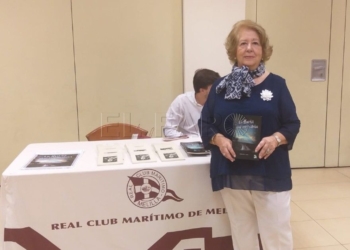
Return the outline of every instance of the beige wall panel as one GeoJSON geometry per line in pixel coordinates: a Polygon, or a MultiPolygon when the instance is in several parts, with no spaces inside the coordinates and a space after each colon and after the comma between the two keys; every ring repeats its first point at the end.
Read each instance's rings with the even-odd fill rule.
{"type": "Polygon", "coordinates": [[[291,161],[293,167],[317,167],[325,165],[325,131],[327,100],[327,88],[328,82],[311,82],[310,77],[312,59],[329,59],[329,53],[330,28],[331,16],[331,0],[257,0],[257,21],[264,26],[268,33],[271,41],[274,46],[274,52],[271,59],[267,64],[267,68],[271,71],[284,77],[291,92],[297,107],[297,111],[301,122],[301,130],[291,153],[291,161]]]}
{"type": "Polygon", "coordinates": [[[232,71],[232,66],[227,56],[224,44],[228,34],[232,28],[233,24],[245,18],[245,12],[246,0],[222,0],[218,1],[212,0],[183,0],[183,38],[184,60],[183,66],[184,70],[184,91],[193,91],[193,76],[196,70],[200,68],[207,68],[218,72],[222,77],[232,71]]]}
{"type": "Polygon", "coordinates": [[[329,73],[328,95],[327,106],[326,142],[325,161],[325,167],[332,167],[339,166],[339,140],[341,105],[343,64],[344,48],[344,39],[345,35],[344,33],[346,17],[346,0],[333,0],[332,5],[331,39],[330,48],[329,73]]]}
{"type": "Polygon", "coordinates": [[[4,170],[27,144],[36,142],[69,141],[77,140],[77,121],[74,76],[72,39],[71,8],[69,0],[61,0],[49,1],[45,0],[27,1],[23,0],[13,1],[0,1],[0,107],[2,139],[0,145],[0,171],[4,170]]]}
{"type": "Polygon", "coordinates": [[[246,19],[250,19],[251,20],[256,21],[257,9],[257,0],[246,0],[246,9],[245,13],[246,15],[246,19]]]}
{"type": "Polygon", "coordinates": [[[85,135],[92,130],[102,124],[113,122],[126,122],[150,130],[155,127],[157,132],[152,136],[160,136],[162,117],[173,99],[183,91],[182,56],[182,9],[181,0],[121,0],[117,1],[99,0],[73,1],[73,14],[76,62],[80,139],[85,141],[85,135]]]}
{"type": "Polygon", "coordinates": [[[340,141],[339,160],[339,166],[350,166],[350,69],[350,10],[350,4],[347,0],[346,20],[345,43],[344,61],[343,74],[342,98],[341,121],[340,141]]]}

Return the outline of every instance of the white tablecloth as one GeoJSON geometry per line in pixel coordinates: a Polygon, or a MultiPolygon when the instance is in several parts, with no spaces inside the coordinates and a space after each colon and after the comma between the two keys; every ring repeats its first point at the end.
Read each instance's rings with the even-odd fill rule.
{"type": "MultiPolygon", "coordinates": [[[[189,157],[183,152],[185,159],[181,161],[161,162],[159,157],[157,162],[132,164],[126,149],[123,165],[97,166],[96,144],[117,143],[123,147],[128,143],[134,143],[135,139],[126,141],[53,143],[37,144],[28,145],[3,173],[1,186],[2,212],[3,225],[5,229],[5,239],[3,250],[15,249],[42,250],[60,249],[65,250],[167,250],[173,249],[232,250],[232,245],[228,220],[220,194],[211,190],[209,171],[210,156],[200,157],[189,157]],[[36,154],[58,152],[70,152],[77,151],[83,152],[71,168],[59,169],[51,168],[23,169],[36,154]],[[135,179],[144,183],[149,183],[152,188],[158,185],[154,192],[156,197],[147,198],[142,191],[142,184],[136,184],[135,179]]],[[[143,139],[137,141],[149,144],[161,142],[161,139],[143,139]]],[[[180,148],[178,141],[173,142],[180,148]]],[[[192,138],[183,141],[196,140],[192,138]]]]}

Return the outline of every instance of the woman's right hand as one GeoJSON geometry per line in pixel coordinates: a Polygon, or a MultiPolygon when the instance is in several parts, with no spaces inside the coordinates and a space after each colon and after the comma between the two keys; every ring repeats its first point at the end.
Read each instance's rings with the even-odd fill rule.
{"type": "Polygon", "coordinates": [[[213,141],[214,145],[218,146],[223,156],[232,162],[235,160],[236,155],[232,147],[232,141],[224,136],[224,135],[217,133],[219,134],[216,134],[214,139],[213,141]]]}

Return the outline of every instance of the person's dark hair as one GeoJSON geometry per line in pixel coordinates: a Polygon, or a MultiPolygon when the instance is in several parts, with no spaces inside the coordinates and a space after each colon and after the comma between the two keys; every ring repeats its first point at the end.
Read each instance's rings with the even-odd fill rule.
{"type": "Polygon", "coordinates": [[[200,92],[200,88],[206,89],[216,81],[220,76],[217,72],[207,69],[199,69],[195,71],[195,74],[193,78],[193,86],[196,94],[200,92]]]}

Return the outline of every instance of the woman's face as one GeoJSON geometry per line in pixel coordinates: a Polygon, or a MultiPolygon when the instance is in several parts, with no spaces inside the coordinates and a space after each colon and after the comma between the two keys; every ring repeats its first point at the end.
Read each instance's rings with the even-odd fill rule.
{"type": "Polygon", "coordinates": [[[236,56],[237,62],[237,66],[240,67],[244,65],[248,67],[251,71],[252,70],[256,69],[260,63],[262,58],[262,49],[259,37],[257,33],[253,30],[249,29],[242,29],[239,33],[239,37],[237,51],[236,56]]]}

